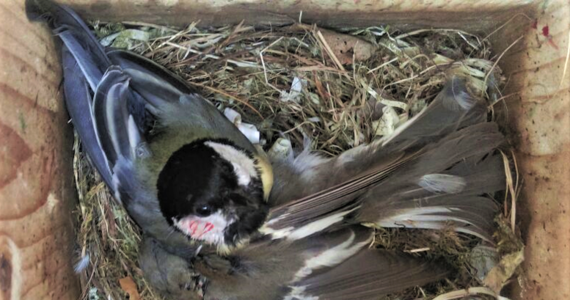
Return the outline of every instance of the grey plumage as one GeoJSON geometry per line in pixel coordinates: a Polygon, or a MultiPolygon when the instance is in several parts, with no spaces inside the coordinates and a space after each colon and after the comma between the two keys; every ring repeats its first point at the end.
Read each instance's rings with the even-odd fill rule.
{"type": "MultiPolygon", "coordinates": [[[[287,241],[258,240],[226,257],[215,255],[200,256],[194,261],[194,270],[188,269],[188,274],[196,271],[210,280],[206,282],[204,299],[246,299],[251,300],[284,299],[289,300],[300,299],[376,299],[382,295],[399,291],[408,287],[425,284],[445,277],[450,272],[444,267],[405,255],[377,249],[368,249],[372,236],[370,231],[359,225],[330,233],[320,234],[309,240],[287,241]]],[[[152,256],[142,254],[141,259],[154,260],[152,256]]],[[[180,291],[174,299],[183,299],[182,295],[185,291],[180,291]]],[[[175,256],[163,258],[177,260],[175,256]]]]}
{"type": "Polygon", "coordinates": [[[395,293],[410,287],[419,286],[445,278],[449,273],[446,267],[406,255],[385,250],[365,249],[370,243],[370,231],[364,235],[351,237],[352,230],[344,229],[344,231],[321,235],[315,239],[298,241],[291,243],[282,240],[277,242],[258,241],[238,250],[230,256],[220,256],[214,254],[197,256],[191,267],[181,261],[179,256],[163,251],[156,242],[141,252],[140,261],[147,280],[162,291],[168,298],[173,300],[194,299],[195,295],[188,291],[198,287],[197,282],[204,282],[204,299],[251,300],[281,299],[290,300],[317,299],[376,299],[380,296],[391,293],[395,293]],[[339,253],[332,254],[340,259],[315,267],[309,271],[307,264],[311,259],[348,241],[347,248],[354,250],[339,257],[339,253]],[[167,276],[169,265],[176,276],[167,276]],[[321,241],[329,241],[329,246],[325,245],[321,241]],[[297,278],[297,274],[304,274],[304,277],[297,278]],[[338,236],[346,239],[339,241],[338,236]],[[162,255],[154,255],[158,251],[162,255]]]}
{"type": "Polygon", "coordinates": [[[298,199],[354,179],[363,174],[377,170],[383,171],[385,166],[404,157],[406,152],[412,153],[427,144],[439,141],[442,137],[458,129],[484,121],[486,114],[486,103],[481,99],[474,98],[468,91],[468,87],[464,79],[453,77],[447,83],[433,102],[417,115],[398,128],[394,134],[383,139],[377,140],[368,145],[363,145],[349,150],[336,157],[330,158],[324,158],[311,152],[307,149],[295,157],[291,156],[284,158],[272,158],[276,178],[286,178],[298,181],[299,184],[280,183],[276,180],[272,194],[272,201],[279,204],[290,199],[298,199]],[[298,188],[292,189],[288,187],[293,185],[298,188]]]}
{"type": "Polygon", "coordinates": [[[502,162],[497,155],[490,153],[503,142],[503,137],[498,131],[495,123],[481,123],[450,134],[439,142],[427,147],[426,152],[396,172],[391,179],[370,190],[362,199],[363,203],[362,214],[357,218],[364,223],[373,223],[385,227],[405,227],[439,229],[449,222],[455,225],[457,231],[469,233],[492,242],[493,218],[498,208],[493,199],[486,196],[505,188],[505,177],[502,162]],[[464,185],[461,190],[453,193],[431,191],[420,186],[421,180],[427,174],[442,174],[462,178],[464,185]],[[390,195],[374,202],[367,199],[378,199],[380,195],[390,195]],[[371,214],[372,209],[381,214],[371,214]]]}
{"type": "Polygon", "coordinates": [[[166,249],[164,249],[160,242],[149,236],[144,236],[140,248],[141,255],[139,259],[139,263],[142,270],[144,270],[144,274],[148,281],[154,285],[161,287],[161,293],[170,299],[175,299],[196,300],[201,299],[199,294],[202,287],[203,282],[201,281],[202,277],[192,269],[190,263],[185,259],[179,256],[170,254],[166,249]]]}
{"type": "Polygon", "coordinates": [[[420,286],[443,278],[449,273],[443,267],[406,255],[399,254],[384,250],[364,250],[349,258],[338,266],[320,274],[313,276],[294,285],[292,292],[297,292],[302,295],[318,295],[319,299],[337,300],[360,299],[378,299],[379,296],[399,292],[409,287],[420,286]]]}
{"type": "Polygon", "coordinates": [[[74,115],[76,120],[84,120],[80,122],[73,121],[75,129],[82,138],[83,147],[104,181],[109,186],[111,185],[112,177],[108,164],[106,163],[107,159],[105,154],[102,150],[98,138],[94,129],[92,106],[92,98],[88,84],[84,76],[80,75],[81,73],[79,66],[67,48],[63,48],[62,53],[63,72],[67,75],[69,84],[64,84],[64,93],[66,99],[74,99],[74,101],[66,101],[67,108],[71,115],[74,115]]]}
{"type": "Polygon", "coordinates": [[[425,228],[438,229],[450,222],[455,224],[457,231],[468,233],[491,241],[493,217],[498,209],[493,200],[487,196],[505,188],[505,179],[501,161],[494,150],[505,141],[494,122],[484,122],[486,115],[486,102],[472,96],[464,79],[453,77],[430,105],[391,136],[347,151],[337,157],[323,158],[306,151],[295,157],[273,159],[275,181],[271,199],[274,206],[262,231],[276,238],[305,236],[312,234],[309,226],[327,228],[349,223],[361,223],[370,226],[425,228]],[[299,234],[301,225],[307,228],[304,234],[299,234]],[[434,181],[437,177],[439,186],[435,191],[434,181]],[[287,199],[300,199],[291,203],[287,199]],[[440,186],[447,183],[442,178],[448,179],[447,186],[440,186]]]}

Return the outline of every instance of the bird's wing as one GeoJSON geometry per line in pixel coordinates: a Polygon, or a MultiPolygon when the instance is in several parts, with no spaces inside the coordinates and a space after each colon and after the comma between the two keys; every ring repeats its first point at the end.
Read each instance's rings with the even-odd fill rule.
{"type": "Polygon", "coordinates": [[[403,152],[414,152],[429,143],[436,142],[446,135],[459,129],[484,121],[486,116],[486,104],[484,100],[475,97],[469,92],[467,80],[457,77],[452,77],[433,101],[423,110],[404,124],[397,128],[395,133],[383,139],[348,150],[336,157],[324,158],[312,153],[307,149],[294,158],[292,154],[287,157],[271,157],[274,168],[275,182],[270,201],[275,205],[280,205],[295,199],[299,199],[352,180],[388,165],[403,152]]]}
{"type": "Polygon", "coordinates": [[[27,17],[31,20],[36,20],[41,19],[45,20],[56,35],[63,41],[65,46],[69,49],[69,53],[74,57],[83,75],[90,86],[91,90],[95,90],[106,70],[111,64],[102,47],[83,21],[75,12],[66,6],[57,4],[49,0],[26,0],[25,4],[27,17]]]}
{"type": "Polygon", "coordinates": [[[196,93],[196,90],[189,86],[186,81],[157,63],[147,58],[132,52],[116,49],[107,49],[107,56],[112,63],[119,66],[123,69],[132,69],[140,71],[159,78],[165,81],[184,94],[191,94],[196,93]]]}
{"type": "Polygon", "coordinates": [[[281,205],[272,207],[269,214],[268,219],[260,231],[264,234],[270,235],[273,239],[286,238],[292,240],[303,238],[323,230],[327,230],[332,226],[341,223],[346,219],[358,213],[362,204],[361,197],[372,187],[389,178],[390,174],[415,157],[418,153],[407,154],[402,152],[384,158],[384,164],[377,164],[376,168],[349,181],[341,183],[316,193],[281,205]]]}
{"type": "Polygon", "coordinates": [[[42,0],[27,0],[25,4],[27,16],[31,20],[45,20],[56,35],[63,41],[62,58],[64,81],[63,85],[67,107],[75,127],[82,140],[84,150],[87,152],[92,162],[104,181],[110,186],[112,179],[111,171],[105,154],[102,150],[93,124],[92,99],[93,91],[98,85],[104,73],[111,63],[107,58],[102,48],[85,24],[77,14],[67,7],[58,5],[50,1],[42,0]]]}
{"type": "Polygon", "coordinates": [[[198,258],[195,263],[196,269],[210,280],[205,289],[205,299],[226,299],[232,297],[239,299],[375,299],[384,294],[400,291],[405,288],[436,281],[449,274],[444,266],[430,263],[406,255],[368,248],[373,238],[373,232],[369,229],[358,225],[331,232],[317,234],[311,238],[289,241],[282,240],[278,241],[256,240],[238,250],[228,258],[218,256],[198,258]]]}
{"type": "Polygon", "coordinates": [[[399,292],[407,288],[423,285],[443,279],[448,275],[449,271],[442,266],[399,253],[395,253],[385,250],[365,249],[329,270],[305,278],[292,285],[289,294],[285,299],[314,299],[310,297],[318,297],[318,299],[339,300],[371,300],[387,294],[399,292]]]}
{"type": "MultiPolygon", "coordinates": [[[[460,175],[447,170],[457,164],[464,166],[463,161],[477,161],[490,153],[503,142],[503,136],[499,132],[495,123],[485,123],[486,109],[485,102],[472,97],[464,80],[453,77],[432,103],[391,137],[363,146],[352,149],[334,158],[323,159],[308,153],[303,153],[296,158],[274,161],[275,184],[270,199],[273,205],[267,221],[261,231],[275,238],[301,238],[343,223],[347,220],[385,226],[389,217],[402,214],[401,208],[416,208],[415,214],[428,213],[436,216],[439,227],[447,221],[455,221],[459,224],[486,228],[497,208],[492,200],[484,197],[477,209],[467,212],[463,209],[471,203],[462,201],[462,196],[480,196],[500,190],[504,186],[500,177],[501,162],[493,158],[484,164],[489,168],[463,168],[460,175]],[[463,193],[448,198],[438,195],[459,188],[463,193]],[[474,180],[476,176],[498,179],[491,184],[474,180]],[[422,190],[424,202],[412,201],[418,200],[412,192],[422,190]],[[422,205],[436,208],[421,210],[422,205]],[[400,200],[395,200],[399,194],[406,195],[400,200]],[[442,199],[446,199],[446,207],[442,208],[442,199]]],[[[489,239],[490,233],[478,229],[467,232],[489,239]]],[[[433,224],[425,221],[425,228],[434,228],[433,224]]]]}
{"type": "Polygon", "coordinates": [[[104,75],[95,93],[93,108],[93,115],[95,127],[102,151],[106,154],[113,178],[111,187],[115,193],[115,197],[128,207],[131,200],[136,199],[138,182],[138,177],[135,173],[135,161],[150,156],[149,150],[141,129],[145,115],[145,103],[130,86],[131,78],[118,67],[110,67],[104,75]]]}
{"type": "Polygon", "coordinates": [[[382,145],[392,145],[393,149],[406,149],[412,146],[418,145],[422,145],[436,141],[450,133],[462,128],[485,121],[487,116],[487,103],[482,99],[474,95],[470,90],[471,88],[469,78],[464,78],[456,76],[452,76],[446,83],[444,87],[432,102],[419,113],[410,119],[409,121],[398,127],[392,135],[388,136],[382,140],[382,145]]]}
{"type": "MultiPolygon", "coordinates": [[[[149,154],[145,145],[145,130],[153,117],[146,108],[148,101],[132,88],[133,77],[117,66],[113,67],[104,50],[81,18],[69,8],[47,0],[26,0],[26,11],[29,19],[46,21],[55,34],[62,40],[63,83],[66,104],[74,125],[80,137],[83,147],[103,179],[118,199],[129,209],[129,202],[135,198],[138,204],[144,204],[145,208],[137,208],[138,211],[146,212],[146,216],[156,215],[156,204],[146,195],[134,171],[134,160],[149,154]]],[[[172,92],[171,85],[165,84],[163,88],[157,88],[156,93],[172,92]]]]}
{"type": "Polygon", "coordinates": [[[65,82],[63,86],[66,102],[67,109],[71,116],[74,127],[80,137],[83,148],[88,154],[94,166],[98,171],[105,183],[110,187],[112,183],[112,176],[106,156],[102,149],[94,126],[92,100],[92,93],[88,84],[77,62],[70,52],[67,48],[62,48],[62,60],[65,82]]]}
{"type": "Polygon", "coordinates": [[[205,299],[250,299],[254,300],[277,299],[283,299],[289,291],[289,285],[293,285],[308,279],[315,274],[328,271],[342,263],[369,245],[372,240],[372,230],[359,226],[353,226],[336,231],[319,234],[312,238],[293,241],[280,240],[274,241],[267,239],[255,240],[232,253],[229,257],[223,257],[205,254],[196,259],[194,266],[198,272],[208,278],[210,282],[206,285],[205,294],[205,299]]]}
{"type": "Polygon", "coordinates": [[[63,41],[62,54],[65,99],[73,123],[83,143],[83,148],[89,155],[94,165],[110,188],[117,194],[116,187],[117,178],[114,169],[119,158],[132,159],[133,155],[133,145],[142,140],[139,128],[144,117],[144,105],[129,87],[129,79],[118,69],[113,67],[104,50],[82,19],[71,9],[48,0],[26,0],[26,11],[29,19],[44,19],[53,31],[63,41]],[[134,131],[132,122],[136,121],[134,131]]]}
{"type": "Polygon", "coordinates": [[[497,124],[490,122],[477,124],[455,132],[436,143],[427,147],[425,152],[393,174],[391,180],[382,183],[369,190],[362,198],[363,206],[358,219],[364,223],[385,227],[402,227],[440,229],[448,225],[453,225],[457,231],[467,233],[491,241],[494,227],[494,217],[498,211],[498,207],[492,197],[497,192],[505,189],[505,172],[500,154],[494,152],[504,141],[504,136],[499,132],[497,124]]]}

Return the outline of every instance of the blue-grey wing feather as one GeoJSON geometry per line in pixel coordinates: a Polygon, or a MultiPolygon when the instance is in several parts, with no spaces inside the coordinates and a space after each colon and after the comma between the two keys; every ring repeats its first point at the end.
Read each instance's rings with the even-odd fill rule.
{"type": "Polygon", "coordinates": [[[64,89],[66,105],[74,126],[80,137],[83,145],[83,149],[87,152],[92,162],[106,184],[110,186],[112,177],[105,153],[102,151],[99,140],[94,127],[92,109],[92,96],[88,85],[76,61],[67,48],[65,46],[62,50],[62,57],[64,80],[64,89]]]}

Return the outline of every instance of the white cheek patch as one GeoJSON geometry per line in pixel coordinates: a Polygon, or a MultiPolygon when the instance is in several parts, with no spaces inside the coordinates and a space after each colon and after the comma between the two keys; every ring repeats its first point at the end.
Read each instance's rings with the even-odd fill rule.
{"type": "Polygon", "coordinates": [[[209,244],[218,245],[224,243],[224,231],[235,221],[231,219],[227,220],[219,211],[206,217],[201,217],[193,215],[187,216],[179,220],[174,220],[174,225],[184,233],[194,239],[203,241],[209,244]]]}
{"type": "Polygon", "coordinates": [[[209,141],[204,144],[215,150],[222,158],[231,163],[233,167],[238,180],[238,184],[242,186],[246,186],[250,183],[252,178],[258,178],[258,172],[257,172],[254,160],[247,155],[246,153],[231,146],[219,143],[209,141]]]}

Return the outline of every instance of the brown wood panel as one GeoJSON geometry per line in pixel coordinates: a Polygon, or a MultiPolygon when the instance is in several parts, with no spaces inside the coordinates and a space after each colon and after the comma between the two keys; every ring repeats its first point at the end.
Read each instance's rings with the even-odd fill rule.
{"type": "Polygon", "coordinates": [[[521,174],[524,184],[518,206],[518,219],[521,225],[521,232],[526,241],[525,260],[523,264],[524,274],[523,280],[514,284],[512,294],[514,299],[546,300],[570,299],[570,246],[570,67],[568,63],[568,52],[570,48],[570,2],[563,0],[555,1],[536,1],[536,5],[531,12],[537,20],[535,25],[524,17],[518,17],[512,26],[507,26],[492,39],[495,46],[499,45],[503,49],[520,36],[525,35],[516,51],[506,54],[500,64],[509,78],[509,84],[505,94],[515,94],[506,100],[507,110],[502,111],[512,130],[511,141],[515,147],[521,170],[521,174]],[[549,36],[544,36],[547,30],[549,36]]]}
{"type": "Polygon", "coordinates": [[[458,27],[471,30],[483,30],[493,27],[502,18],[509,18],[511,14],[533,3],[533,0],[513,0],[509,1],[497,0],[474,1],[468,0],[432,0],[428,1],[408,0],[385,1],[373,0],[282,0],[276,1],[254,0],[62,0],[61,3],[67,3],[86,17],[111,21],[123,20],[142,21],[173,25],[186,25],[192,20],[201,20],[201,25],[217,25],[238,23],[243,20],[247,24],[270,24],[277,25],[298,21],[301,10],[303,22],[316,23],[322,26],[369,26],[381,24],[390,24],[406,28],[445,27],[458,27]]]}
{"type": "Polygon", "coordinates": [[[67,117],[58,88],[61,76],[57,53],[50,36],[43,26],[27,22],[23,9],[23,1],[0,1],[0,17],[5,25],[0,28],[0,65],[2,69],[0,76],[0,299],[77,299],[78,285],[72,269],[73,231],[71,219],[71,209],[75,199],[72,178],[71,128],[67,123],[67,117]]]}

